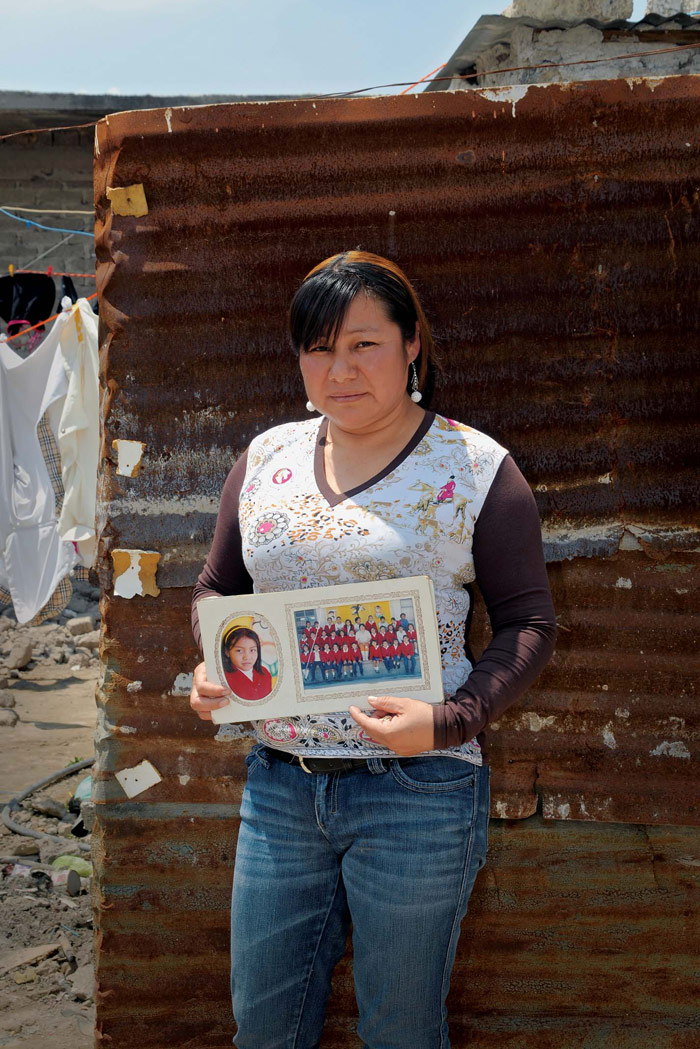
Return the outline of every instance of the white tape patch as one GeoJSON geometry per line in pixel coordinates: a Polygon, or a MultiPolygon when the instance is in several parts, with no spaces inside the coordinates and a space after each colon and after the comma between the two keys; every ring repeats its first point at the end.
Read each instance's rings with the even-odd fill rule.
{"type": "Polygon", "coordinates": [[[116,470],[117,474],[125,476],[134,477],[138,472],[146,445],[142,442],[134,440],[128,440],[118,439],[112,441],[112,446],[117,454],[117,465],[116,470]]]}
{"type": "Polygon", "coordinates": [[[111,551],[114,567],[114,595],[125,598],[132,598],[137,595],[156,597],[161,593],[155,582],[156,568],[161,556],[158,552],[135,549],[130,550],[115,549],[111,551]]]}
{"type": "Polygon", "coordinates": [[[143,760],[139,765],[124,769],[115,774],[118,781],[129,798],[133,798],[161,781],[162,777],[151,763],[147,760],[143,760]]]}

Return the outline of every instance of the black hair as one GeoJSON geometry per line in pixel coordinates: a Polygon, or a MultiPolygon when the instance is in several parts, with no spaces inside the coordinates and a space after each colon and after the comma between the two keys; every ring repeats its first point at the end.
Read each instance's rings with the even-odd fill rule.
{"type": "MultiPolygon", "coordinates": [[[[359,292],[365,292],[382,304],[390,320],[397,325],[404,340],[413,339],[418,321],[420,329],[420,350],[415,362],[419,388],[422,394],[421,407],[428,408],[434,391],[437,363],[432,334],[415,291],[401,269],[391,261],[367,252],[349,251],[331,257],[312,269],[294,295],[289,312],[289,325],[292,344],[297,353],[308,348],[319,339],[334,340],[341,327],[351,303],[359,292]]],[[[411,368],[406,391],[411,393],[411,368]]]]}
{"type": "Polygon", "coordinates": [[[232,673],[236,670],[228,654],[231,647],[242,637],[246,637],[255,641],[257,648],[257,658],[253,668],[255,672],[262,673],[261,645],[258,634],[250,628],[242,627],[233,627],[225,632],[222,639],[222,661],[225,672],[232,673]]]}

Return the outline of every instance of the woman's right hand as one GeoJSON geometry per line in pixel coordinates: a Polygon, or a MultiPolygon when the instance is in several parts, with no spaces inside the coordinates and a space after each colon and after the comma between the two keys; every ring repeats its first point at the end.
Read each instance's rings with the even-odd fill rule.
{"type": "Polygon", "coordinates": [[[193,685],[190,696],[190,706],[201,720],[212,721],[211,710],[228,705],[228,691],[220,685],[207,680],[205,663],[201,662],[194,670],[193,679],[193,685]]]}

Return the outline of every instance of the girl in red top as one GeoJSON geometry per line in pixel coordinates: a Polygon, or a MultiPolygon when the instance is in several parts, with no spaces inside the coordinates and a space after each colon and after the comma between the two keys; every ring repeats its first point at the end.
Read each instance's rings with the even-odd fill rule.
{"type": "Polygon", "coordinates": [[[360,647],[357,641],[353,640],[350,644],[350,649],[352,661],[353,676],[356,677],[357,675],[364,676],[363,657],[360,647]]]}
{"type": "Polygon", "coordinates": [[[324,670],[324,676],[326,681],[333,680],[335,676],[335,660],[330,648],[330,644],[326,642],[323,647],[321,658],[324,670]]]}
{"type": "Polygon", "coordinates": [[[227,683],[236,696],[247,701],[261,700],[267,697],[272,689],[272,680],[269,670],[262,665],[260,639],[255,631],[244,627],[235,627],[225,633],[222,643],[224,658],[224,672],[227,683]]]}
{"type": "Polygon", "coordinates": [[[336,680],[339,680],[343,675],[343,655],[340,649],[340,642],[336,640],[336,642],[331,650],[331,654],[333,658],[333,664],[335,668],[336,680]]]}
{"type": "Polygon", "coordinates": [[[409,622],[406,629],[406,634],[407,638],[415,643],[417,642],[417,633],[413,624],[409,622]]]}
{"type": "Polygon", "coordinates": [[[343,642],[342,649],[339,654],[339,660],[338,667],[342,668],[341,675],[344,678],[350,676],[352,669],[352,656],[348,642],[343,642]]]}
{"type": "Polygon", "coordinates": [[[413,675],[415,671],[415,651],[413,643],[405,635],[403,640],[400,644],[400,652],[403,660],[405,673],[413,675]]]}
{"type": "Polygon", "coordinates": [[[322,682],[324,678],[324,667],[322,659],[321,648],[320,643],[315,643],[309,657],[308,670],[308,681],[315,683],[317,672],[322,682]]]}
{"type": "Polygon", "coordinates": [[[377,674],[379,674],[382,660],[382,655],[379,641],[373,638],[369,646],[369,658],[377,674]]]}

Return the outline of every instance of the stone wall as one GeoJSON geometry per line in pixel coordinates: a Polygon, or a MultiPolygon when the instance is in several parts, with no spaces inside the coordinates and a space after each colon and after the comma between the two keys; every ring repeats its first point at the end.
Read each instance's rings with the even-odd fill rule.
{"type": "MultiPolygon", "coordinates": [[[[532,17],[547,21],[559,19],[567,21],[579,21],[588,18],[604,21],[632,18],[634,0],[514,0],[502,13],[510,17],[532,17]]],[[[665,0],[655,0],[660,4],[665,0]]]]}
{"type": "MultiPolygon", "coordinates": [[[[0,206],[86,211],[90,214],[60,215],[45,213],[20,213],[23,217],[53,227],[93,232],[92,158],[94,134],[93,128],[86,129],[26,135],[0,142],[0,206]]],[[[39,230],[0,214],[0,272],[6,274],[10,264],[19,269],[25,267],[44,270],[49,264],[57,271],[93,273],[95,266],[94,243],[91,237],[75,236],[60,244],[68,235],[39,230]],[[56,249],[30,266],[31,260],[51,247],[56,249]]],[[[90,294],[95,291],[95,279],[76,279],[74,283],[79,294],[90,294]]],[[[0,134],[15,130],[16,121],[9,121],[3,113],[0,119],[0,134]]],[[[69,114],[66,123],[80,122],[80,115],[69,114]]],[[[19,126],[27,126],[31,121],[25,120],[19,126]]]]}
{"type": "MultiPolygon", "coordinates": [[[[559,82],[621,78],[656,77],[700,72],[700,50],[681,50],[638,58],[617,59],[621,55],[635,55],[639,52],[662,49],[666,46],[655,31],[653,40],[645,40],[645,33],[655,29],[649,25],[630,31],[607,31],[583,23],[564,29],[539,29],[516,23],[507,38],[482,51],[474,64],[479,77],[476,82],[456,80],[450,85],[454,89],[559,82]],[[590,59],[606,60],[587,65],[560,65],[590,59]],[[528,67],[511,72],[486,72],[505,68],[528,67]]],[[[673,28],[673,23],[664,23],[664,31],[673,28]]]]}
{"type": "Polygon", "coordinates": [[[646,7],[646,14],[654,13],[666,17],[670,17],[679,12],[687,14],[692,14],[699,10],[700,6],[696,0],[648,0],[646,7]]]}

